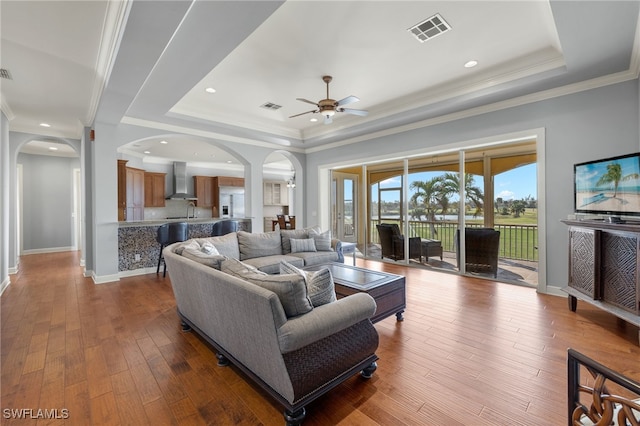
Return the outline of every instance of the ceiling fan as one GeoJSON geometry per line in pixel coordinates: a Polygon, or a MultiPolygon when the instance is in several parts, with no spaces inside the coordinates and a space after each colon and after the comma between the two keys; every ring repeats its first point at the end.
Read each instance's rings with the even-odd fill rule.
{"type": "Polygon", "coordinates": [[[343,108],[344,105],[359,101],[358,97],[352,95],[338,101],[334,100],[329,97],[329,84],[332,80],[332,76],[323,76],[322,78],[327,87],[327,98],[319,101],[318,103],[302,98],[296,98],[297,100],[315,105],[317,109],[290,116],[289,118],[295,117],[310,113],[321,113],[324,118],[324,124],[328,124],[332,123],[332,117],[337,112],[342,112],[355,115],[364,116],[368,115],[368,111],[348,108],[343,108]]]}

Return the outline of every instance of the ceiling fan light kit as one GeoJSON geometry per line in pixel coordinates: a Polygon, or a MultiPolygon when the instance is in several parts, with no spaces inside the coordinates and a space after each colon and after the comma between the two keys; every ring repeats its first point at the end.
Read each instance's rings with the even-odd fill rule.
{"type": "Polygon", "coordinates": [[[320,113],[325,118],[324,123],[328,124],[332,123],[332,118],[336,112],[344,113],[362,116],[366,116],[369,111],[343,108],[341,106],[359,101],[358,97],[351,95],[339,101],[329,98],[329,84],[332,80],[332,76],[323,76],[322,78],[326,85],[326,90],[327,92],[326,99],[323,99],[316,103],[303,98],[295,98],[300,101],[314,105],[318,108],[317,109],[290,116],[289,119],[310,113],[320,113]]]}

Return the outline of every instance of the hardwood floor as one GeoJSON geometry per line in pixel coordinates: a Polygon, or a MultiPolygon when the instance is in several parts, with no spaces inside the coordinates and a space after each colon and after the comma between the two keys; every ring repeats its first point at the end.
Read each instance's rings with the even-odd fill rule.
{"type": "MultiPolygon", "coordinates": [[[[1,392],[2,424],[71,424],[118,425],[206,424],[283,425],[282,409],[232,367],[217,367],[215,355],[196,335],[181,332],[169,280],[155,274],[126,278],[117,283],[96,285],[82,275],[76,252],[25,256],[1,299],[1,392]],[[8,419],[11,410],[32,409],[28,417],[37,417],[38,408],[68,419],[8,419]]],[[[640,349],[637,344],[638,329],[582,302],[576,314],[569,311],[565,298],[541,295],[528,288],[360,259],[357,265],[407,276],[407,306],[404,322],[396,322],[395,315],[375,324],[380,336],[378,369],[369,382],[355,376],[307,407],[307,425],[564,425],[566,421],[566,351],[569,346],[640,382],[640,349]]]]}

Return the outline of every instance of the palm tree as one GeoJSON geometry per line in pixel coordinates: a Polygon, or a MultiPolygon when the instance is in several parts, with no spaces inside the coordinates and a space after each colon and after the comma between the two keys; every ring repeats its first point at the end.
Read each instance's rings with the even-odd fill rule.
{"type": "Polygon", "coordinates": [[[622,166],[618,163],[607,164],[607,172],[602,176],[600,178],[596,184],[598,186],[607,184],[612,183],[614,184],[614,193],[613,198],[616,198],[618,186],[620,181],[623,181],[640,178],[640,174],[634,173],[622,177],[622,166]]]}
{"type": "MultiPolygon", "coordinates": [[[[483,211],[483,199],[484,197],[482,189],[476,186],[473,175],[469,173],[465,173],[465,177],[464,181],[465,187],[465,195],[467,200],[476,207],[476,215],[483,211]]],[[[447,196],[459,193],[460,187],[459,173],[455,173],[447,172],[442,175],[443,181],[444,182],[442,190],[443,195],[447,196]]]]}
{"type": "Polygon", "coordinates": [[[415,181],[410,184],[410,189],[415,191],[411,198],[411,202],[416,204],[424,206],[424,210],[426,218],[430,225],[431,237],[437,237],[437,231],[434,224],[436,219],[435,216],[436,209],[439,203],[438,197],[440,194],[440,190],[442,182],[441,177],[435,177],[427,181],[415,181]]]}

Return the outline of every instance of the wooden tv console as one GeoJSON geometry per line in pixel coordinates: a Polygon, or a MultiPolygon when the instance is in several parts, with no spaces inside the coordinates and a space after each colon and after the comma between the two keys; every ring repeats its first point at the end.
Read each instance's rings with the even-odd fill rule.
{"type": "MultiPolygon", "coordinates": [[[[578,299],[598,307],[640,328],[640,222],[628,223],[610,223],[594,220],[562,220],[569,228],[569,277],[568,286],[562,289],[569,295],[569,306],[572,311],[576,311],[578,299]]],[[[638,336],[640,344],[640,330],[638,336]]]]}

